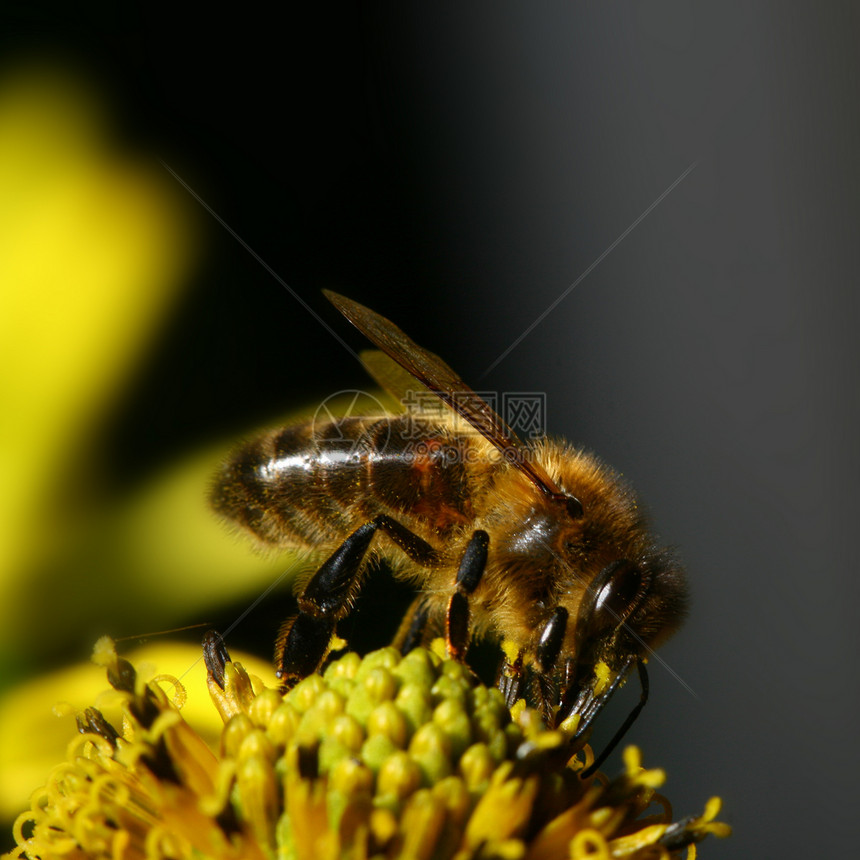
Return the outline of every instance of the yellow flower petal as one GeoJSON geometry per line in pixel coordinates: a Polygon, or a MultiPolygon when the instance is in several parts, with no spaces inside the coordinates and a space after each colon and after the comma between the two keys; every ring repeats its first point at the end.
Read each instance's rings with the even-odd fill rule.
{"type": "MultiPolygon", "coordinates": [[[[98,699],[107,719],[119,726],[121,721],[119,697],[99,697],[105,687],[104,669],[88,662],[42,676],[12,689],[0,699],[0,815],[8,819],[23,806],[33,787],[41,781],[52,765],[63,758],[70,739],[76,734],[75,716],[98,699]],[[67,703],[66,707],[57,707],[59,703],[67,703]]],[[[181,713],[213,749],[217,749],[222,722],[210,703],[203,670],[200,646],[159,641],[131,652],[129,659],[139,667],[149,665],[169,670],[181,680],[188,698],[181,713]]],[[[236,654],[252,673],[272,679],[272,667],[254,656],[236,654]]],[[[173,691],[166,688],[169,697],[173,691]]]]}
{"type": "Polygon", "coordinates": [[[528,711],[516,725],[501,704],[500,692],[479,686],[461,665],[419,649],[404,657],[388,647],[360,659],[350,653],[284,694],[251,679],[240,664],[232,662],[216,636],[207,636],[205,648],[208,680],[217,714],[226,721],[218,753],[213,753],[175,704],[190,702],[195,691],[171,696],[183,684],[160,674],[149,679],[103,641],[96,650],[124,713],[121,732],[96,710],[88,709],[84,716],[88,731],[70,744],[67,763],[55,768],[16,824],[15,837],[27,857],[43,860],[159,856],[262,860],[266,857],[333,860],[343,856],[459,860],[479,855],[518,860],[677,856],[717,827],[718,803],[711,801],[701,818],[671,824],[667,815],[640,818],[654,791],[640,781],[639,753],[626,754],[631,771],[611,781],[603,777],[583,780],[565,760],[572,747],[559,745],[558,732],[540,732],[528,711]],[[494,728],[508,739],[487,786],[470,787],[458,772],[459,739],[469,748],[494,728]],[[421,687],[436,706],[421,726],[404,722],[401,749],[388,736],[400,688],[421,687]],[[367,741],[341,757],[323,754],[334,727],[347,718],[367,741]],[[299,721],[285,736],[284,713],[294,713],[299,721]],[[425,766],[428,758],[448,757],[447,765],[425,766]]]}
{"type": "Polygon", "coordinates": [[[50,507],[63,504],[54,494],[62,477],[69,481],[87,454],[88,431],[115,394],[187,268],[191,243],[185,204],[167,176],[155,165],[147,166],[110,143],[97,99],[67,73],[36,68],[9,74],[0,82],[0,323],[0,389],[4,401],[0,426],[0,464],[5,490],[0,496],[0,647],[18,642],[27,625],[12,576],[36,567],[36,552],[47,558],[62,539],[62,524],[72,518],[81,503],[57,518],[50,507]]]}

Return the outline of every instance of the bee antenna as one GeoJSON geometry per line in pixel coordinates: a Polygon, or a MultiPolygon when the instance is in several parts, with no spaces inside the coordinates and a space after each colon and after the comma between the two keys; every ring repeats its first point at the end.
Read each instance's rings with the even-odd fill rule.
{"type": "Polygon", "coordinates": [[[153,637],[164,636],[210,626],[211,622],[201,622],[195,624],[143,633],[129,635],[115,638],[113,642],[123,642],[137,640],[144,642],[153,637]]]}

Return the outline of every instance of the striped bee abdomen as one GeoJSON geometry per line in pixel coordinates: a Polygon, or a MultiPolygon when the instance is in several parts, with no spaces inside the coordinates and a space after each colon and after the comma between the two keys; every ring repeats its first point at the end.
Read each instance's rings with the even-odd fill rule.
{"type": "Polygon", "coordinates": [[[437,533],[456,523],[467,522],[472,511],[464,456],[466,441],[453,435],[443,422],[436,426],[418,425],[407,415],[384,417],[348,417],[333,421],[309,421],[267,433],[239,448],[217,474],[210,501],[217,512],[253,532],[264,544],[313,547],[343,536],[382,512],[407,520],[430,518],[437,533]]]}

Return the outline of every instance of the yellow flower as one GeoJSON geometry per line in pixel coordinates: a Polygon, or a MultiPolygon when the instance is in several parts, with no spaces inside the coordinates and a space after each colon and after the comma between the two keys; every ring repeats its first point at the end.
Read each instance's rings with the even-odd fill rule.
{"type": "Polygon", "coordinates": [[[197,222],[203,211],[153,156],[120,143],[108,108],[90,82],[61,63],[34,62],[0,71],[0,475],[0,694],[25,661],[55,665],[80,638],[80,629],[105,629],[110,622],[123,632],[160,629],[179,623],[219,601],[227,601],[272,581],[290,562],[259,557],[215,521],[205,504],[205,487],[229,447],[226,440],[179,463],[164,463],[131,493],[117,489],[105,472],[104,430],[193,273],[201,232],[197,222]],[[124,599],[119,605],[111,588],[121,571],[124,599]]]}
{"type": "Polygon", "coordinates": [[[121,717],[111,722],[98,707],[87,708],[76,715],[81,734],[69,745],[68,760],[57,766],[14,825],[18,849],[8,856],[34,858],[169,857],[338,859],[343,858],[567,858],[695,856],[695,844],[710,833],[725,837],[729,827],[716,821],[720,801],[712,798],[702,816],[673,823],[668,801],[656,792],[664,779],[663,771],[643,769],[636,748],[625,751],[626,772],[612,781],[601,774],[580,778],[592,758],[589,748],[571,749],[565,733],[544,729],[536,713],[525,709],[513,720],[497,690],[479,685],[466,667],[419,648],[404,657],[390,647],[361,658],[349,652],[284,695],[230,660],[214,633],[204,645],[210,697],[224,725],[214,752],[183,714],[187,706],[184,687],[177,679],[159,675],[148,681],[104,639],[97,646],[95,660],[105,667],[114,692],[101,698],[99,705],[121,704],[121,717]]]}
{"type": "Polygon", "coordinates": [[[18,644],[27,633],[19,608],[23,601],[14,590],[25,584],[11,575],[42,564],[68,536],[64,524],[82,505],[81,493],[70,511],[55,491],[80,477],[82,461],[89,461],[94,424],[110,406],[184,278],[193,254],[190,223],[178,194],[157,168],[120,151],[111,141],[104,112],[91,91],[67,72],[36,65],[5,73],[0,80],[0,332],[0,382],[4,416],[0,424],[0,458],[5,490],[0,500],[0,647],[18,644]],[[51,518],[58,510],[67,516],[51,518]]]}

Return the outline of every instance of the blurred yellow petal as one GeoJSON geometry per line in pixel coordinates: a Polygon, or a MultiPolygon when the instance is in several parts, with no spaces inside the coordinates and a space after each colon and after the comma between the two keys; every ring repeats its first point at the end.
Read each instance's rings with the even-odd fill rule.
{"type": "Polygon", "coordinates": [[[169,601],[182,618],[195,608],[222,605],[244,594],[251,599],[286,573],[280,587],[269,599],[278,600],[290,593],[293,576],[303,566],[295,553],[281,551],[261,553],[249,537],[219,520],[207,503],[207,491],[215,472],[229,446],[221,445],[204,452],[157,476],[120,510],[112,530],[116,542],[116,560],[124,559],[126,586],[135,599],[163,609],[165,601],[169,601]]]}
{"type": "Polygon", "coordinates": [[[180,194],[157,164],[147,165],[111,145],[96,97],[82,85],[47,69],[28,69],[0,80],[0,295],[0,472],[4,475],[0,509],[0,646],[15,640],[24,619],[13,593],[13,576],[36,565],[35,553],[50,555],[63,525],[61,517],[51,518],[50,509],[59,476],[72,474],[86,452],[87,434],[120,387],[189,264],[190,226],[180,194]]]}
{"type": "Polygon", "coordinates": [[[221,445],[176,464],[152,479],[89,532],[89,543],[82,547],[72,566],[81,573],[77,585],[91,588],[92,606],[80,608],[84,612],[91,610],[93,619],[110,619],[113,625],[171,625],[202,614],[209,608],[220,606],[247,594],[249,603],[265,589],[285,575],[268,599],[276,601],[291,593],[291,582],[296,571],[302,567],[294,553],[259,553],[247,536],[236,533],[216,517],[207,504],[206,494],[211,478],[229,446],[221,445]]]}
{"type": "Polygon", "coordinates": [[[249,604],[270,585],[278,583],[268,600],[278,601],[290,594],[292,578],[302,565],[292,553],[259,553],[246,535],[240,535],[218,519],[208,507],[206,493],[213,474],[230,446],[225,442],[165,468],[127,498],[116,500],[112,509],[99,509],[77,520],[77,534],[67,539],[59,575],[53,569],[44,576],[27,576],[18,581],[14,594],[19,606],[38,608],[39,623],[16,632],[16,647],[30,654],[45,653],[53,642],[80,642],[82,630],[103,630],[116,637],[206,620],[206,612],[247,595],[249,604]]]}

